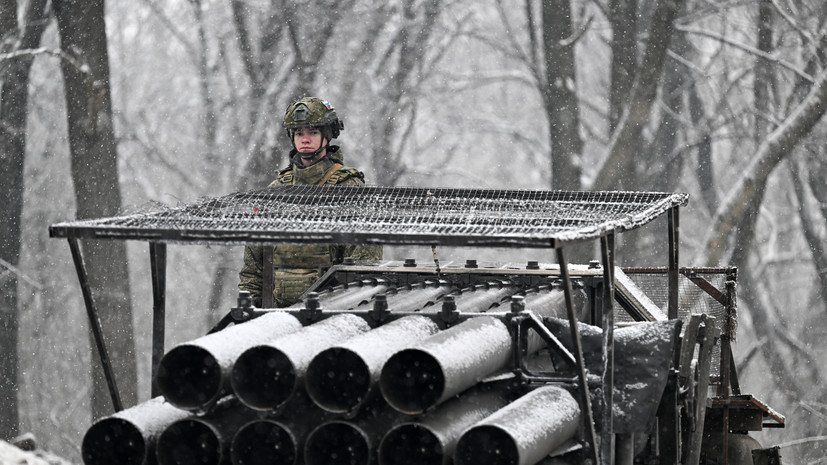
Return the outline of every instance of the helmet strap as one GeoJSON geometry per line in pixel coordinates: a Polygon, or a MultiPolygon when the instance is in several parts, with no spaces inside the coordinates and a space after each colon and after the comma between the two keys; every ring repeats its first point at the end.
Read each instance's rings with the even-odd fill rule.
{"type": "MultiPolygon", "coordinates": [[[[316,150],[312,152],[308,153],[303,153],[297,152],[302,159],[308,160],[312,160],[315,158],[325,150],[329,148],[329,142],[327,138],[323,136],[323,141],[328,141],[322,145],[316,150]]],[[[293,142],[294,150],[296,150],[295,146],[295,142],[293,142]]]]}
{"type": "MultiPolygon", "coordinates": [[[[327,142],[319,147],[318,149],[313,152],[309,153],[300,153],[301,158],[314,158],[318,155],[323,151],[329,147],[330,143],[330,138],[326,131],[322,130],[322,140],[327,142]]],[[[294,137],[295,129],[286,129],[293,148],[295,150],[299,153],[295,144],[295,139],[294,137]]]]}
{"type": "MultiPolygon", "coordinates": [[[[301,158],[314,158],[329,147],[329,143],[326,144],[321,146],[316,150],[314,152],[308,153],[300,153],[301,158]]],[[[294,147],[295,149],[295,145],[294,143],[294,147]]]]}

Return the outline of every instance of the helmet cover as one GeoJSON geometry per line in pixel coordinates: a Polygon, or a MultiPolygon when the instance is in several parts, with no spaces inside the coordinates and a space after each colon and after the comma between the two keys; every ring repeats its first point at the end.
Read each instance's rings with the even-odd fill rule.
{"type": "Polygon", "coordinates": [[[343,129],[343,122],[339,120],[334,107],[324,100],[314,97],[304,97],[294,102],[288,106],[283,119],[283,126],[287,131],[292,140],[293,130],[301,128],[318,128],[329,141],[336,138],[343,129]]]}

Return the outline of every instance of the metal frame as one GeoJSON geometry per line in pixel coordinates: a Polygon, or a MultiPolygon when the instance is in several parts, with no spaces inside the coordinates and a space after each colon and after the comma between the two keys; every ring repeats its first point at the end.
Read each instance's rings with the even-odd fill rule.
{"type": "Polygon", "coordinates": [[[68,241],[75,266],[84,300],[88,318],[100,359],[115,411],[123,410],[123,406],[117,384],[108,353],[91,291],[85,266],[80,248],[76,238],[69,238],[68,241]]]}
{"type": "Polygon", "coordinates": [[[165,332],[165,320],[166,310],[165,306],[166,294],[166,244],[159,242],[150,242],[149,248],[151,273],[153,294],[152,344],[151,375],[152,380],[151,395],[154,398],[160,394],[154,380],[156,380],[157,368],[164,354],[165,332]]]}
{"type": "MultiPolygon", "coordinates": [[[[564,240],[554,235],[540,238],[515,236],[492,238],[445,236],[428,232],[404,240],[379,233],[363,235],[348,234],[339,239],[347,238],[355,243],[390,244],[455,245],[477,246],[486,245],[502,245],[555,248],[564,288],[568,318],[574,343],[578,383],[585,388],[580,390],[584,413],[584,434],[587,445],[586,455],[592,463],[611,464],[614,453],[614,436],[612,426],[614,345],[613,281],[615,233],[645,225],[638,220],[623,224],[607,224],[576,239],[566,234],[564,240]],[[603,400],[605,407],[601,420],[601,446],[598,450],[580,337],[573,308],[571,283],[565,251],[566,246],[595,239],[600,240],[604,284],[603,293],[602,325],[604,329],[602,345],[604,366],[603,383],[603,400]]],[[[287,232],[273,235],[259,232],[255,234],[233,231],[224,240],[201,231],[151,230],[137,234],[133,231],[82,222],[74,224],[61,224],[50,227],[50,236],[68,238],[81,286],[88,315],[116,412],[123,408],[101,330],[82,258],[76,241],[80,238],[140,239],[149,240],[150,263],[153,292],[152,373],[154,379],[158,364],[164,352],[166,283],[166,243],[179,243],[274,244],[279,239],[291,243],[329,243],[336,240],[336,234],[318,236],[287,232]]],[[[667,214],[669,293],[669,318],[677,318],[679,261],[678,208],[687,202],[686,194],[674,194],[672,198],[665,195],[653,217],[659,216],[664,210],[667,214]]],[[[272,288],[262,294],[265,306],[272,307],[272,288]]],[[[272,256],[265,253],[265,269],[272,273],[272,256]]],[[[152,396],[158,392],[153,381],[152,396]]],[[[272,275],[265,282],[272,287],[272,275]]]]}

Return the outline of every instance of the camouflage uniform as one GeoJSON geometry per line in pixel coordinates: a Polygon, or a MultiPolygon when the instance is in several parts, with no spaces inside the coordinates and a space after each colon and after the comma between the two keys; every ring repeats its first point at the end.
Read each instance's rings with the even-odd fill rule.
{"type": "MultiPolygon", "coordinates": [[[[250,292],[255,306],[262,307],[262,284],[263,254],[272,251],[274,268],[274,303],[276,307],[286,307],[298,302],[300,297],[308,287],[319,279],[331,266],[341,263],[345,257],[351,257],[357,260],[382,260],[382,246],[340,246],[311,245],[307,246],[278,246],[274,247],[246,246],[244,252],[244,262],[240,275],[239,289],[250,292]]],[[[338,146],[327,145],[327,154],[317,162],[309,166],[304,166],[298,153],[294,148],[291,152],[291,165],[278,172],[278,177],[270,186],[285,184],[320,184],[325,176],[337,163],[339,167],[323,184],[327,186],[364,186],[364,174],[353,168],[343,166],[343,156],[338,146]]],[[[338,131],[333,134],[327,133],[326,137],[338,135],[338,131]]]]}

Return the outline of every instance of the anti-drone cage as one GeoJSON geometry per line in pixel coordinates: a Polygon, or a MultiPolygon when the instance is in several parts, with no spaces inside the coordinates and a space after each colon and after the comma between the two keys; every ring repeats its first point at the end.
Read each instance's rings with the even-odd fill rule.
{"type": "MultiPolygon", "coordinates": [[[[571,288],[564,249],[569,244],[600,239],[604,283],[613,283],[615,234],[640,227],[667,213],[668,266],[668,317],[676,319],[678,303],[678,208],[687,204],[688,194],[641,192],[585,192],[443,188],[279,186],[260,190],[204,199],[191,204],[115,217],[59,223],[49,227],[50,237],[68,239],[79,278],[91,326],[115,408],[120,411],[122,407],[94,305],[78,241],[82,238],[149,241],[153,292],[153,378],[164,349],[166,244],[274,245],[279,244],[348,244],[555,248],[564,286],[580,385],[587,386],[580,340],[571,303],[571,288]]],[[[595,462],[611,453],[609,440],[604,439],[598,452],[587,389],[581,389],[581,402],[587,409],[585,435],[595,462]]],[[[612,358],[613,286],[604,284],[603,325],[607,332],[602,355],[608,360],[612,358]]],[[[606,408],[601,419],[603,433],[611,430],[611,408],[606,408]]],[[[611,370],[606,370],[603,381],[604,393],[610,393],[613,383],[611,370]]],[[[272,295],[265,286],[261,295],[266,298],[272,295]]],[[[272,263],[265,259],[264,269],[271,268],[272,263]]],[[[603,400],[609,407],[612,401],[610,396],[603,400]]]]}

